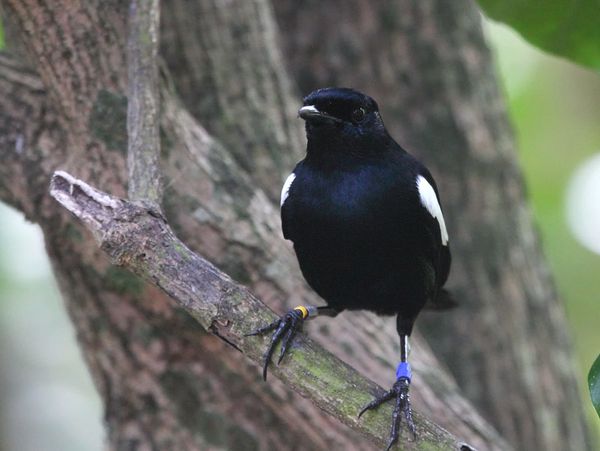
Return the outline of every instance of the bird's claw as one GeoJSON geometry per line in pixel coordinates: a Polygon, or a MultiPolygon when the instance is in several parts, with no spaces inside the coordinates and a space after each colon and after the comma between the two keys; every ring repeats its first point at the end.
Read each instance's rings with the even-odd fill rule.
{"type": "Polygon", "coordinates": [[[278,343],[281,342],[281,348],[277,362],[278,365],[282,360],[293,338],[302,325],[303,321],[306,317],[301,309],[296,308],[289,311],[279,319],[248,334],[245,336],[261,335],[274,330],[270,343],[263,357],[263,378],[266,382],[267,376],[267,370],[273,354],[278,343]]]}
{"type": "Polygon", "coordinates": [[[395,382],[392,388],[381,396],[368,403],[359,413],[359,418],[367,411],[375,408],[395,397],[396,401],[392,417],[392,426],[386,451],[389,451],[394,444],[398,441],[400,430],[400,426],[403,414],[408,428],[413,436],[413,440],[416,440],[416,431],[412,415],[409,394],[410,380],[402,376],[395,382]]]}

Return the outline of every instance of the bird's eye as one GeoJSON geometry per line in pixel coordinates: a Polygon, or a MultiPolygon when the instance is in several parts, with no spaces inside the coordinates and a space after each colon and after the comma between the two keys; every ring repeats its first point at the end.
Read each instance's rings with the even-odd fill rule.
{"type": "Polygon", "coordinates": [[[359,108],[355,110],[354,110],[352,114],[352,120],[355,122],[361,122],[365,117],[366,113],[364,108],[359,108]]]}

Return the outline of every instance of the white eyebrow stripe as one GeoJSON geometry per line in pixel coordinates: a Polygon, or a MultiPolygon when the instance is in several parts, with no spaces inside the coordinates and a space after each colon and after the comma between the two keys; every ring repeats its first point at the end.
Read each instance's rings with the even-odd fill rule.
{"type": "Polygon", "coordinates": [[[449,239],[444,219],[441,208],[434,190],[430,183],[421,174],[417,178],[417,186],[419,193],[421,203],[434,218],[437,219],[440,228],[442,244],[447,245],[449,239]]]}
{"type": "Polygon", "coordinates": [[[282,207],[285,201],[288,197],[289,195],[289,191],[294,180],[295,180],[296,176],[293,172],[287,178],[285,181],[281,191],[280,206],[282,207]]]}

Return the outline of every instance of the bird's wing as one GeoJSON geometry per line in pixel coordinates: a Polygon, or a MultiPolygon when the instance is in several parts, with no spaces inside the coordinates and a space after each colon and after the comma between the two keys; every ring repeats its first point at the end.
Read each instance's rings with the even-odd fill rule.
{"type": "Polygon", "coordinates": [[[296,177],[295,173],[293,171],[286,179],[283,185],[281,193],[280,202],[281,211],[282,227],[283,234],[285,239],[291,239],[290,230],[290,225],[291,221],[289,208],[286,205],[286,200],[288,199],[292,185],[296,177]]]}
{"type": "Polygon", "coordinates": [[[293,171],[286,179],[281,190],[280,205],[282,207],[289,195],[289,191],[296,177],[295,173],[293,171]]]}
{"type": "Polygon", "coordinates": [[[435,182],[427,170],[422,172],[424,173],[417,175],[416,182],[421,204],[436,221],[438,226],[440,241],[443,246],[447,246],[448,242],[448,234],[439,199],[439,196],[435,182]]]}
{"type": "Polygon", "coordinates": [[[449,248],[449,238],[441,206],[438,189],[434,180],[430,173],[425,167],[421,167],[417,176],[416,182],[420,200],[422,206],[431,219],[427,223],[432,232],[431,236],[434,243],[433,247],[436,251],[432,257],[436,275],[436,284],[439,290],[444,285],[448,277],[451,263],[451,256],[449,248]]]}

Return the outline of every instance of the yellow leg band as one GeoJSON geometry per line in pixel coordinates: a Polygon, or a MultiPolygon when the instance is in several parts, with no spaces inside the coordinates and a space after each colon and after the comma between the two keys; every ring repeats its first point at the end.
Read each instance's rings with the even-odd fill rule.
{"type": "Polygon", "coordinates": [[[306,319],[309,313],[306,307],[300,305],[296,307],[293,309],[301,312],[302,314],[302,319],[306,319]]]}

